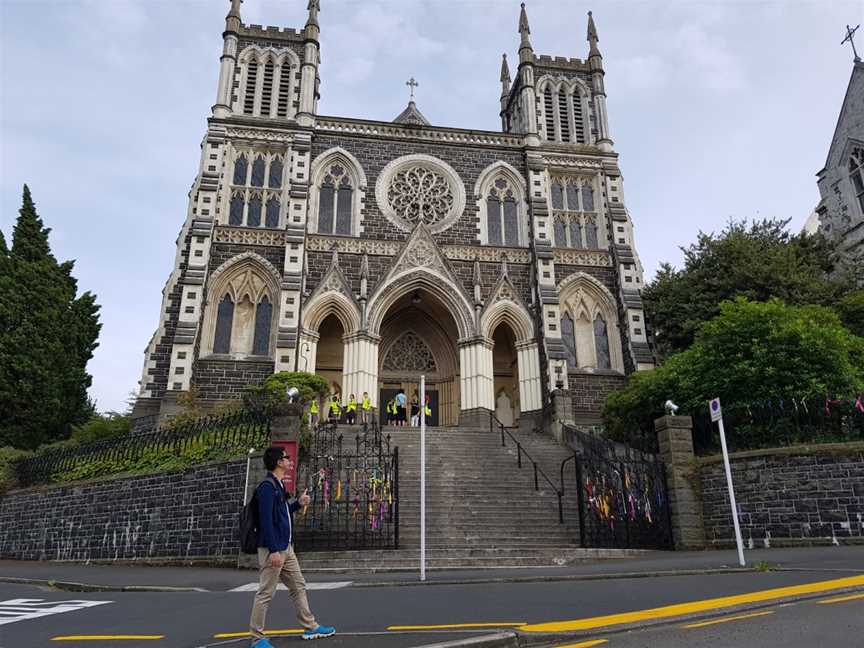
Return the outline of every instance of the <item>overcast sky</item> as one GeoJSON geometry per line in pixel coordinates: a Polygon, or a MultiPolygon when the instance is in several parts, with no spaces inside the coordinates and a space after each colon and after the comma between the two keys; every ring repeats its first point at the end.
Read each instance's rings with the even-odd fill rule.
{"type": "MultiPolygon", "coordinates": [[[[144,349],[158,322],[162,288],[172,267],[176,237],[186,213],[188,192],[197,170],[200,144],[215,96],[227,0],[0,0],[0,226],[8,240],[20,205],[21,184],[28,182],[58,259],[75,259],[80,289],[95,292],[102,307],[100,345],[89,368],[95,379],[92,393],[100,410],[121,409],[140,376],[144,349]]],[[[846,24],[864,23],[864,2],[842,0],[754,2],[528,0],[527,7],[535,53],[585,58],[586,11],[593,9],[605,63],[610,129],[624,174],[626,203],[635,225],[637,247],[649,279],[662,261],[681,263],[679,247],[693,241],[698,230],[718,231],[729,218],[781,217],[799,230],[819,200],[814,174],[823,166],[851,71],[852,51],[841,44],[846,24]]],[[[418,79],[417,104],[433,125],[498,130],[500,53],[518,62],[517,0],[321,0],[321,114],[392,120],[407,104],[406,79],[418,79]]],[[[307,0],[245,0],[243,22],[301,28],[305,22],[307,0]]]]}

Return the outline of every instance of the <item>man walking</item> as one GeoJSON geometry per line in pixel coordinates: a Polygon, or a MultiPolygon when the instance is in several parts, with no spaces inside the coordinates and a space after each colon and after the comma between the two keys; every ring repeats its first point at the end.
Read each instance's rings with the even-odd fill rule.
{"type": "Polygon", "coordinates": [[[299,622],[305,628],[302,639],[314,639],[335,635],[335,628],[319,625],[310,611],[306,594],[306,584],[293,548],[293,513],[310,502],[311,498],[306,491],[295,501],[289,502],[282,484],[291,460],[280,447],[270,447],[265,451],[263,459],[268,473],[267,477],[256,489],[259,513],[258,557],[260,570],[259,585],[254,601],[250,622],[250,632],[252,636],[252,648],[274,648],[264,635],[266,614],[279,580],[288,588],[299,622]]]}

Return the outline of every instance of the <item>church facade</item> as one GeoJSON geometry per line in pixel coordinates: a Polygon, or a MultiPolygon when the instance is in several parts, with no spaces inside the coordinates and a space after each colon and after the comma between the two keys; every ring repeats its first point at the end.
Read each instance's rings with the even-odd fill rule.
{"type": "Polygon", "coordinates": [[[622,386],[629,373],[654,366],[641,300],[642,268],[635,251],[633,226],[625,205],[622,176],[608,125],[603,65],[595,23],[589,12],[586,60],[535,54],[524,3],[518,25],[520,44],[512,78],[506,54],[501,67],[500,132],[432,126],[413,101],[392,123],[319,115],[319,0],[310,0],[305,28],[299,30],[243,24],[238,0],[232,0],[226,23],[217,98],[201,148],[201,161],[177,244],[176,263],[164,289],[159,325],[146,350],[135,417],[171,415],[180,394],[194,388],[202,401],[217,402],[238,398],[245,387],[281,370],[322,374],[342,396],[368,394],[375,408],[399,388],[410,394],[424,374],[433,400],[433,425],[486,424],[491,411],[505,424],[536,422],[554,390],[569,395],[574,421],[597,422],[606,393],[622,386]]]}

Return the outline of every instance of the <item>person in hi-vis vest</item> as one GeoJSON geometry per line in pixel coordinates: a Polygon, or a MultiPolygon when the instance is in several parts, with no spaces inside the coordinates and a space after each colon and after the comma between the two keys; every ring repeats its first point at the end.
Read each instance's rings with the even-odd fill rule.
{"type": "Polygon", "coordinates": [[[368,392],[364,392],[361,405],[361,411],[362,423],[370,423],[372,419],[372,411],[371,402],[369,397],[368,392]]]}
{"type": "Polygon", "coordinates": [[[346,423],[353,426],[356,422],[356,417],[357,403],[354,394],[350,394],[348,402],[346,408],[346,423]]]}
{"type": "Polygon", "coordinates": [[[319,421],[319,410],[318,401],[316,397],[311,401],[309,413],[310,423],[310,427],[313,427],[317,425],[319,421]]]}
{"type": "Polygon", "coordinates": [[[342,413],[342,409],[339,400],[339,396],[336,394],[334,394],[331,400],[329,410],[330,408],[329,418],[330,416],[330,422],[336,423],[340,422],[341,417],[342,413]]]}

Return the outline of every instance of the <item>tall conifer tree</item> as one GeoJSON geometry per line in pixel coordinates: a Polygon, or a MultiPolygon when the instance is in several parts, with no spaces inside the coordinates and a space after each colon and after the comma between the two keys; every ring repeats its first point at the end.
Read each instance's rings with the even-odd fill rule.
{"type": "Polygon", "coordinates": [[[77,297],[77,282],[72,275],[74,261],[59,263],[51,253],[48,237],[50,230],[44,226],[36,211],[29,189],[25,184],[22,207],[13,232],[11,249],[7,249],[5,241],[0,242],[0,413],[0,444],[28,448],[68,437],[72,426],[86,421],[94,409],[86,394],[92,380],[85,368],[96,347],[100,327],[95,296],[87,292],[77,297]]]}

